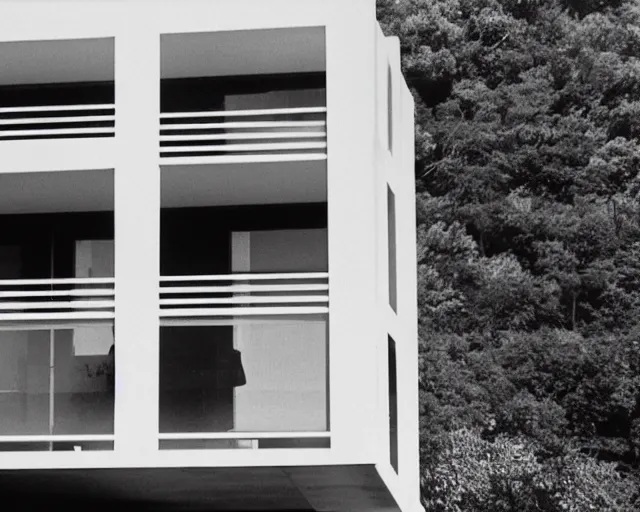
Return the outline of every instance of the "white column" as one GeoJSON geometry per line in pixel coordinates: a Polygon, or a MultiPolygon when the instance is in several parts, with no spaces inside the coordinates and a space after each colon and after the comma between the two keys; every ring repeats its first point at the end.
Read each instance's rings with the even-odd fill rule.
{"type": "Polygon", "coordinates": [[[149,29],[137,9],[132,9],[126,25],[115,39],[116,143],[115,198],[116,356],[115,449],[126,458],[157,450],[159,390],[158,385],[159,353],[159,236],[160,181],[158,125],[159,121],[160,39],[159,34],[149,29]]]}
{"type": "Polygon", "coordinates": [[[332,3],[331,17],[326,28],[328,175],[328,217],[330,306],[329,325],[330,346],[329,353],[331,445],[337,456],[364,462],[375,462],[376,444],[376,375],[377,371],[375,313],[375,257],[376,245],[374,161],[375,89],[371,84],[375,70],[374,21],[375,5],[367,0],[332,3]]]}

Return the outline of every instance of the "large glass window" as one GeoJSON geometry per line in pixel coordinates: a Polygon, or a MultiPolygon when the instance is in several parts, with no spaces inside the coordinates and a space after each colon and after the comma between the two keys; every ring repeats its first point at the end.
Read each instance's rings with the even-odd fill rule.
{"type": "Polygon", "coordinates": [[[326,322],[324,318],[306,319],[260,320],[222,322],[218,325],[161,326],[160,367],[160,433],[227,432],[291,432],[302,431],[321,432],[327,430],[327,337],[326,322]]]}
{"type": "Polygon", "coordinates": [[[0,443],[2,435],[67,435],[112,434],[114,397],[113,378],[113,328],[108,325],[75,327],[74,328],[0,331],[0,443]]]}

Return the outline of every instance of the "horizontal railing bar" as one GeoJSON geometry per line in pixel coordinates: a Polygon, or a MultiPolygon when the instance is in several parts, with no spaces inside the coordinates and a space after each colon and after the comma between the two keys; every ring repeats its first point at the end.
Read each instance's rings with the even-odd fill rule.
{"type": "Polygon", "coordinates": [[[115,283],[115,278],[111,277],[106,277],[102,278],[55,278],[33,279],[4,279],[0,280],[0,286],[7,286],[38,285],[52,285],[75,284],[111,284],[115,283]]]}
{"type": "Polygon", "coordinates": [[[162,155],[163,165],[187,165],[196,163],[199,164],[223,164],[246,163],[288,162],[311,161],[323,161],[328,159],[326,152],[324,153],[275,154],[257,154],[247,153],[235,155],[194,155],[190,156],[162,155]]]}
{"type": "Polygon", "coordinates": [[[327,107],[297,107],[295,108],[282,108],[268,109],[246,110],[209,111],[193,112],[166,112],[160,114],[161,119],[181,118],[214,117],[250,116],[271,115],[279,115],[307,113],[327,113],[327,107]]]}
{"type": "Polygon", "coordinates": [[[115,301],[60,301],[58,302],[5,302],[7,303],[0,302],[0,311],[5,310],[16,310],[39,309],[72,309],[76,308],[81,309],[98,309],[111,308],[115,307],[115,301]]]}
{"type": "Polygon", "coordinates": [[[31,118],[7,119],[0,119],[0,126],[5,125],[36,124],[52,124],[73,123],[77,123],[97,121],[115,121],[115,115],[97,115],[93,116],[62,117],[31,118]]]}
{"type": "Polygon", "coordinates": [[[258,121],[254,122],[200,123],[176,124],[164,124],[160,125],[160,131],[177,130],[191,130],[214,129],[251,128],[274,128],[297,127],[326,127],[326,121],[258,121]]]}
{"type": "Polygon", "coordinates": [[[161,147],[160,150],[163,153],[178,153],[201,152],[219,152],[248,151],[290,150],[305,149],[323,149],[327,147],[327,142],[305,142],[297,143],[249,144],[219,145],[203,146],[181,146],[161,147]]]}
{"type": "Polygon", "coordinates": [[[85,105],[61,105],[14,107],[0,107],[0,114],[7,113],[34,112],[40,112],[74,111],[93,110],[98,110],[115,109],[115,104],[87,104],[85,105]]]}
{"type": "Polygon", "coordinates": [[[207,140],[239,140],[252,139],[256,140],[261,139],[315,138],[326,137],[326,131],[320,131],[316,132],[263,132],[255,133],[247,132],[196,135],[164,135],[160,136],[160,141],[174,141],[207,140]]]}
{"type": "Polygon", "coordinates": [[[262,315],[266,316],[275,315],[325,314],[329,312],[329,307],[257,307],[241,308],[223,308],[201,309],[160,309],[160,317],[202,317],[235,316],[262,315]]]}
{"type": "Polygon", "coordinates": [[[84,289],[62,290],[48,290],[26,291],[0,291],[0,298],[25,297],[54,297],[75,296],[98,297],[113,296],[115,292],[113,288],[111,289],[84,289]]]}
{"type": "Polygon", "coordinates": [[[0,443],[7,442],[5,443],[36,442],[80,442],[103,441],[107,442],[115,440],[115,435],[0,435],[0,443]]]}
{"type": "Polygon", "coordinates": [[[115,316],[113,312],[97,312],[75,312],[53,313],[0,313],[0,321],[22,321],[45,320],[72,320],[76,319],[80,320],[93,319],[113,319],[115,316]]]}
{"type": "MultiPolygon", "coordinates": [[[[330,298],[326,295],[319,295],[317,296],[268,296],[264,297],[248,296],[221,298],[204,298],[182,299],[160,299],[160,305],[189,305],[226,304],[261,304],[276,303],[280,304],[285,303],[313,303],[328,302],[330,298]]],[[[2,309],[2,305],[0,302],[0,309],[2,309]]]]}
{"type": "Polygon", "coordinates": [[[97,327],[110,328],[114,325],[113,318],[109,319],[103,319],[89,318],[80,320],[76,319],[51,320],[50,322],[44,321],[31,322],[21,319],[11,322],[4,322],[0,323],[0,333],[6,331],[29,331],[71,330],[83,327],[97,327]]]}
{"type": "Polygon", "coordinates": [[[321,279],[330,277],[328,272],[311,272],[307,273],[260,273],[252,274],[248,273],[242,274],[227,274],[205,275],[164,276],[160,276],[160,282],[200,281],[255,280],[306,279],[321,279]]]}
{"type": "Polygon", "coordinates": [[[331,432],[298,432],[294,433],[290,432],[223,432],[219,433],[162,433],[158,434],[158,440],[204,440],[227,439],[253,440],[254,439],[284,439],[319,438],[327,438],[331,437],[331,432]]]}
{"type": "Polygon", "coordinates": [[[72,135],[95,134],[113,134],[116,128],[112,127],[103,127],[101,128],[64,128],[40,130],[39,129],[19,130],[14,130],[0,131],[0,137],[11,137],[40,135],[72,135]]]}
{"type": "Polygon", "coordinates": [[[159,293],[164,295],[169,294],[210,293],[219,293],[242,292],[249,293],[299,291],[322,291],[330,289],[328,284],[303,284],[265,285],[261,284],[249,285],[242,285],[214,286],[170,287],[161,288],[159,293]]]}
{"type": "MultiPolygon", "coordinates": [[[[186,317],[182,318],[178,317],[168,317],[160,316],[160,326],[226,326],[249,325],[257,325],[261,326],[268,325],[274,326],[279,325],[289,325],[293,322],[317,321],[326,321],[327,312],[314,315],[312,314],[302,314],[292,313],[288,315],[273,315],[267,316],[253,315],[245,315],[241,317],[235,317],[230,315],[217,317],[186,317]]],[[[0,331],[4,325],[0,324],[0,331]]]]}

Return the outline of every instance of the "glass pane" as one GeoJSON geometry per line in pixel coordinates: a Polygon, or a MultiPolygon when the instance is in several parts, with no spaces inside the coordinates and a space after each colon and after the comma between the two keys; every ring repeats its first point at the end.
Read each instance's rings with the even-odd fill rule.
{"type": "Polygon", "coordinates": [[[98,325],[54,330],[30,330],[0,331],[0,435],[64,435],[113,434],[114,383],[113,376],[113,326],[98,325]]]}
{"type": "Polygon", "coordinates": [[[189,325],[160,327],[160,431],[164,433],[175,432],[264,432],[327,431],[327,336],[326,319],[229,321],[227,325],[189,325]]]}

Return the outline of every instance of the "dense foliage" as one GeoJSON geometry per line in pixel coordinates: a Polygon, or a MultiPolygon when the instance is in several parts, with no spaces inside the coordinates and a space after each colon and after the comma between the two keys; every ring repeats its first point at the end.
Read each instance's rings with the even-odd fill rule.
{"type": "Polygon", "coordinates": [[[640,0],[378,0],[378,15],[386,34],[400,37],[403,69],[416,100],[418,218],[423,499],[427,511],[640,511],[640,0]]]}

